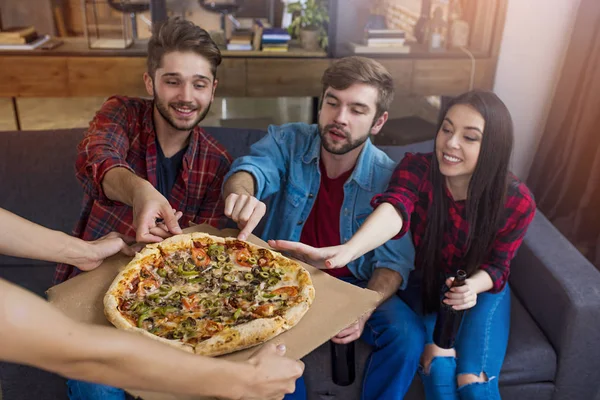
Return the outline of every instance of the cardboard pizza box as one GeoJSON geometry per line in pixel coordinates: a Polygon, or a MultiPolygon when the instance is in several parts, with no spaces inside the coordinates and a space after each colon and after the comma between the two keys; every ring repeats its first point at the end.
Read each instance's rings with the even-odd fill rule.
{"type": "MultiPolygon", "coordinates": [[[[284,343],[287,348],[286,355],[292,358],[300,359],[330,339],[365,313],[374,309],[380,297],[378,293],[349,284],[307,264],[300,262],[310,273],[315,289],[315,299],[309,310],[296,326],[271,340],[275,343],[284,343]]],[[[119,254],[105,260],[101,266],[94,270],[83,274],[51,288],[47,291],[48,299],[53,305],[70,317],[81,322],[100,325],[111,326],[104,315],[103,297],[121,268],[128,264],[132,257],[119,254]]],[[[145,400],[190,400],[207,399],[198,397],[161,394],[134,390],[127,390],[133,395],[138,396],[145,400]]],[[[197,231],[224,237],[236,237],[239,231],[232,229],[220,231],[208,225],[197,225],[184,230],[184,234],[197,231]]],[[[224,359],[239,361],[248,359],[253,353],[259,349],[260,345],[249,349],[222,356],[224,359]]],[[[269,248],[268,244],[252,234],[247,241],[269,248]]]]}

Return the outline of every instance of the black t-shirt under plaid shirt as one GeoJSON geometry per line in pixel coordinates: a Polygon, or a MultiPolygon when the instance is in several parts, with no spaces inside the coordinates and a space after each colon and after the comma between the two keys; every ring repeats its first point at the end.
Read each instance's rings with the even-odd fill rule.
{"type": "Polygon", "coordinates": [[[157,159],[157,189],[164,197],[168,199],[182,166],[184,153],[187,151],[187,146],[169,158],[165,157],[164,153],[157,138],[156,137],[157,159]]]}
{"type": "MultiPolygon", "coordinates": [[[[403,236],[410,228],[414,243],[417,259],[419,259],[419,253],[427,250],[422,247],[427,220],[427,214],[433,195],[429,171],[433,154],[412,154],[408,153],[396,168],[385,193],[375,196],[371,203],[374,208],[384,202],[392,204],[402,214],[403,226],[397,237],[403,236]]],[[[527,229],[534,216],[536,207],[533,197],[526,185],[511,175],[505,203],[506,214],[504,223],[498,234],[486,260],[480,267],[490,275],[493,281],[491,292],[498,292],[503,289],[508,279],[510,263],[521,244],[527,229]]],[[[466,240],[469,228],[466,216],[465,201],[455,201],[446,187],[449,207],[448,227],[444,235],[442,254],[444,262],[443,266],[445,274],[454,274],[459,269],[465,268],[466,240]]]]}

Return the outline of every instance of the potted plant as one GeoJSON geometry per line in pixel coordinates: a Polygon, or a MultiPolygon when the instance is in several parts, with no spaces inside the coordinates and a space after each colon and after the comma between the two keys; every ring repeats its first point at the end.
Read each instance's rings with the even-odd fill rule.
{"type": "Polygon", "coordinates": [[[329,21],[329,17],[327,7],[326,0],[304,0],[287,4],[287,11],[295,15],[289,27],[289,33],[299,38],[303,48],[310,51],[318,50],[320,48],[326,48],[328,44],[328,38],[326,29],[326,25],[329,21]]]}

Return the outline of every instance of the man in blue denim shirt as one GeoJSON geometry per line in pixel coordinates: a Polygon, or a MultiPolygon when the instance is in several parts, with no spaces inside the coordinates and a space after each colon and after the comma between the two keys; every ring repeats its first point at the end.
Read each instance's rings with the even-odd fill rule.
{"type": "MultiPolygon", "coordinates": [[[[223,195],[226,200],[225,214],[237,222],[241,230],[238,239],[246,239],[268,210],[262,200],[271,199],[262,239],[287,239],[318,247],[346,243],[372,211],[370,201],[374,195],[385,191],[395,163],[367,139],[380,131],[388,116],[387,110],[393,98],[393,81],[387,70],[376,61],[360,57],[349,57],[337,61],[329,67],[322,78],[323,89],[318,126],[296,123],[270,127],[267,135],[251,147],[250,155],[237,159],[225,179],[223,195]]],[[[362,399],[391,399],[402,398],[410,385],[417,368],[424,345],[416,339],[413,346],[404,343],[418,335],[406,335],[404,321],[397,317],[405,305],[394,293],[404,287],[414,263],[414,250],[410,236],[396,241],[391,241],[338,270],[325,271],[348,282],[378,291],[382,296],[380,305],[372,314],[364,316],[331,339],[337,343],[349,343],[361,337],[375,348],[366,365],[362,399]]],[[[294,397],[304,397],[304,387],[301,381],[294,397]]],[[[277,241],[270,241],[271,246],[277,247],[277,241]]]]}

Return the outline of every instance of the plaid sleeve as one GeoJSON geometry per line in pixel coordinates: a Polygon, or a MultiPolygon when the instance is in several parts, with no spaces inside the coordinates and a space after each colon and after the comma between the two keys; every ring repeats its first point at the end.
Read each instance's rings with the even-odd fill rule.
{"type": "Polygon", "coordinates": [[[200,207],[197,214],[194,219],[194,222],[199,224],[206,223],[218,228],[224,228],[228,220],[224,213],[224,201],[221,195],[221,189],[225,177],[231,165],[231,160],[228,154],[215,154],[210,156],[211,163],[215,164],[214,168],[208,168],[207,171],[212,171],[205,187],[204,196],[200,203],[200,207]]]}
{"type": "Polygon", "coordinates": [[[83,140],[78,146],[78,154],[76,162],[76,175],[82,185],[85,192],[92,198],[103,203],[113,203],[103,192],[101,183],[106,173],[116,167],[122,167],[134,172],[126,161],[129,144],[127,112],[125,104],[117,98],[110,98],[103,105],[91,122],[83,140]]]}
{"type": "Polygon", "coordinates": [[[519,183],[518,188],[518,193],[509,196],[507,200],[507,207],[508,215],[507,220],[503,228],[499,231],[487,260],[480,268],[488,273],[492,279],[493,283],[493,287],[489,292],[496,293],[502,290],[507,283],[510,271],[510,264],[521,244],[528,228],[535,214],[536,205],[532,195],[523,183],[519,183]]]}
{"type": "Polygon", "coordinates": [[[419,198],[419,192],[422,182],[427,176],[430,163],[426,155],[407,153],[395,169],[385,192],[377,195],[370,201],[373,209],[385,202],[392,204],[401,214],[403,223],[400,232],[393,238],[396,239],[406,234],[410,226],[411,215],[419,198]]]}

